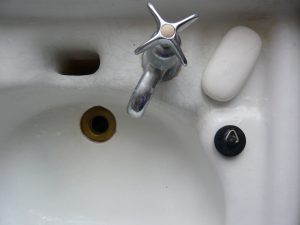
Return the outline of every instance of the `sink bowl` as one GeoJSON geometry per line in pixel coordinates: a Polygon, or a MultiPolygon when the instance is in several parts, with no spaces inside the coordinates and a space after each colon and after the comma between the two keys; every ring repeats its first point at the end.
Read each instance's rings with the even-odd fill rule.
{"type": "Polygon", "coordinates": [[[193,119],[187,119],[180,110],[168,107],[158,102],[154,102],[144,118],[140,120],[130,118],[125,112],[126,98],[116,90],[100,90],[96,88],[77,89],[66,88],[30,86],[26,87],[17,87],[0,94],[0,103],[5,106],[1,111],[0,124],[1,149],[0,154],[0,178],[2,184],[0,190],[0,224],[12,225],[51,224],[137,224],[220,224],[224,217],[224,198],[219,178],[214,167],[201,147],[193,119]],[[89,107],[100,104],[114,112],[117,122],[117,133],[105,143],[95,143],[87,139],[81,132],[79,124],[82,115],[89,107]]]}

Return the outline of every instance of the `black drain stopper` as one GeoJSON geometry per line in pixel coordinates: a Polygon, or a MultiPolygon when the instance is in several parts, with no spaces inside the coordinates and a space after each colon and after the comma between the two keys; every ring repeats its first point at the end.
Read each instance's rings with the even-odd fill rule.
{"type": "Polygon", "coordinates": [[[228,157],[232,157],[237,155],[241,153],[244,149],[246,144],[246,138],[244,133],[239,127],[231,125],[228,125],[223,127],[218,130],[215,136],[214,141],[215,146],[219,153],[223,155],[228,157]]]}

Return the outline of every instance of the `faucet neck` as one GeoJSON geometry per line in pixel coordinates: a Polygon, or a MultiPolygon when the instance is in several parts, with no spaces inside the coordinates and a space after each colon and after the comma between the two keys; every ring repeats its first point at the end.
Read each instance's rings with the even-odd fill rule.
{"type": "Polygon", "coordinates": [[[142,59],[142,63],[144,70],[144,71],[151,70],[156,70],[155,74],[156,73],[158,73],[162,75],[162,80],[165,81],[169,80],[175,77],[178,73],[182,65],[178,58],[174,52],[173,49],[161,44],[162,45],[158,45],[153,48],[148,50],[143,54],[142,59]],[[152,69],[148,68],[152,66],[152,69]]]}

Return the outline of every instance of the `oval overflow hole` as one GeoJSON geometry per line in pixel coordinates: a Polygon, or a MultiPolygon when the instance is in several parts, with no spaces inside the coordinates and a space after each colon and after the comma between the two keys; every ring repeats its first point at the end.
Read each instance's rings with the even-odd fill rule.
{"type": "Polygon", "coordinates": [[[100,64],[100,57],[98,53],[94,51],[86,50],[66,50],[57,53],[55,58],[56,64],[56,72],[62,75],[77,76],[79,76],[90,75],[95,73],[99,68],[100,64]]]}

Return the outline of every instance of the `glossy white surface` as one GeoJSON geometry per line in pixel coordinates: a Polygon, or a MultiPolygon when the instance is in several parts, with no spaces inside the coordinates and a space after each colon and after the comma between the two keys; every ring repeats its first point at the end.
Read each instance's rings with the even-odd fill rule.
{"type": "MultiPolygon", "coordinates": [[[[45,224],[49,225],[156,224],[259,225],[282,225],[299,224],[300,199],[299,112],[300,62],[300,22],[288,8],[298,9],[298,1],[191,1],[189,5],[175,0],[174,5],[179,4],[176,18],[189,14],[205,5],[205,19],[199,22],[182,34],[183,49],[190,65],[182,69],[176,78],[160,85],[143,119],[136,120],[126,116],[126,106],[131,92],[142,73],[141,59],[133,54],[134,48],[153,32],[155,27],[146,11],[144,2],[123,1],[129,4],[120,8],[117,1],[103,1],[104,5],[114,4],[113,20],[101,19],[109,10],[99,9],[99,18],[84,19],[89,11],[94,15],[101,1],[85,4],[81,15],[79,3],[74,4],[74,10],[67,11],[68,1],[39,2],[14,0],[1,2],[0,41],[0,179],[0,224],[11,225],[45,224]],[[206,97],[201,90],[201,78],[206,65],[222,38],[229,29],[238,25],[248,26],[260,35],[263,45],[261,54],[248,81],[237,97],[227,103],[216,103],[206,97]],[[93,105],[104,105],[115,113],[118,123],[118,133],[108,142],[103,145],[90,142],[80,133],[79,120],[82,113],[93,105]],[[55,69],[55,54],[60,50],[77,48],[90,49],[100,52],[101,67],[94,75],[83,77],[60,76],[55,69]],[[243,153],[234,159],[225,159],[217,153],[213,145],[214,134],[221,127],[228,124],[238,125],[246,133],[247,145],[243,153]],[[136,7],[145,10],[132,15],[145,15],[143,19],[118,18],[116,13],[130,14],[136,7]],[[224,17],[216,19],[213,15],[230,8],[231,19],[224,17]],[[33,5],[42,10],[31,11],[33,5]]],[[[158,6],[164,12],[168,1],[159,1],[158,6]]]]}
{"type": "MultiPolygon", "coordinates": [[[[145,11],[145,6],[148,1],[146,0],[53,0],[49,1],[45,0],[7,0],[0,2],[0,16],[7,18],[22,18],[53,19],[61,18],[66,19],[73,18],[71,19],[78,18],[82,19],[89,18],[101,18],[105,17],[114,18],[118,17],[127,18],[147,18],[145,11]]],[[[205,18],[232,16],[238,16],[238,17],[258,15],[271,15],[279,10],[295,9],[295,5],[299,7],[299,0],[243,0],[225,0],[221,1],[217,0],[187,0],[183,1],[179,0],[173,0],[171,5],[169,0],[152,0],[151,2],[157,6],[164,15],[172,17],[175,19],[179,16],[184,18],[184,15],[188,15],[192,12],[198,11],[205,18]]]]}
{"type": "Polygon", "coordinates": [[[245,84],[255,65],[260,53],[262,45],[261,39],[257,33],[248,27],[242,26],[238,26],[229,30],[223,38],[210,60],[203,74],[201,86],[206,95],[214,100],[223,102],[228,101],[237,96],[239,92],[245,84]]]}
{"type": "Polygon", "coordinates": [[[55,224],[162,224],[197,224],[201,223],[220,224],[224,217],[224,198],[218,176],[213,166],[203,151],[199,151],[200,145],[195,126],[191,126],[192,122],[182,117],[180,112],[156,103],[142,120],[133,119],[125,114],[126,100],[117,90],[79,89],[31,86],[12,89],[0,96],[0,103],[7,105],[1,112],[0,125],[9,129],[1,129],[0,175],[1,185],[1,195],[0,212],[1,224],[12,225],[55,224]],[[110,141],[102,144],[91,142],[80,131],[79,122],[82,115],[88,108],[98,104],[108,107],[117,117],[117,132],[110,141]]]}

